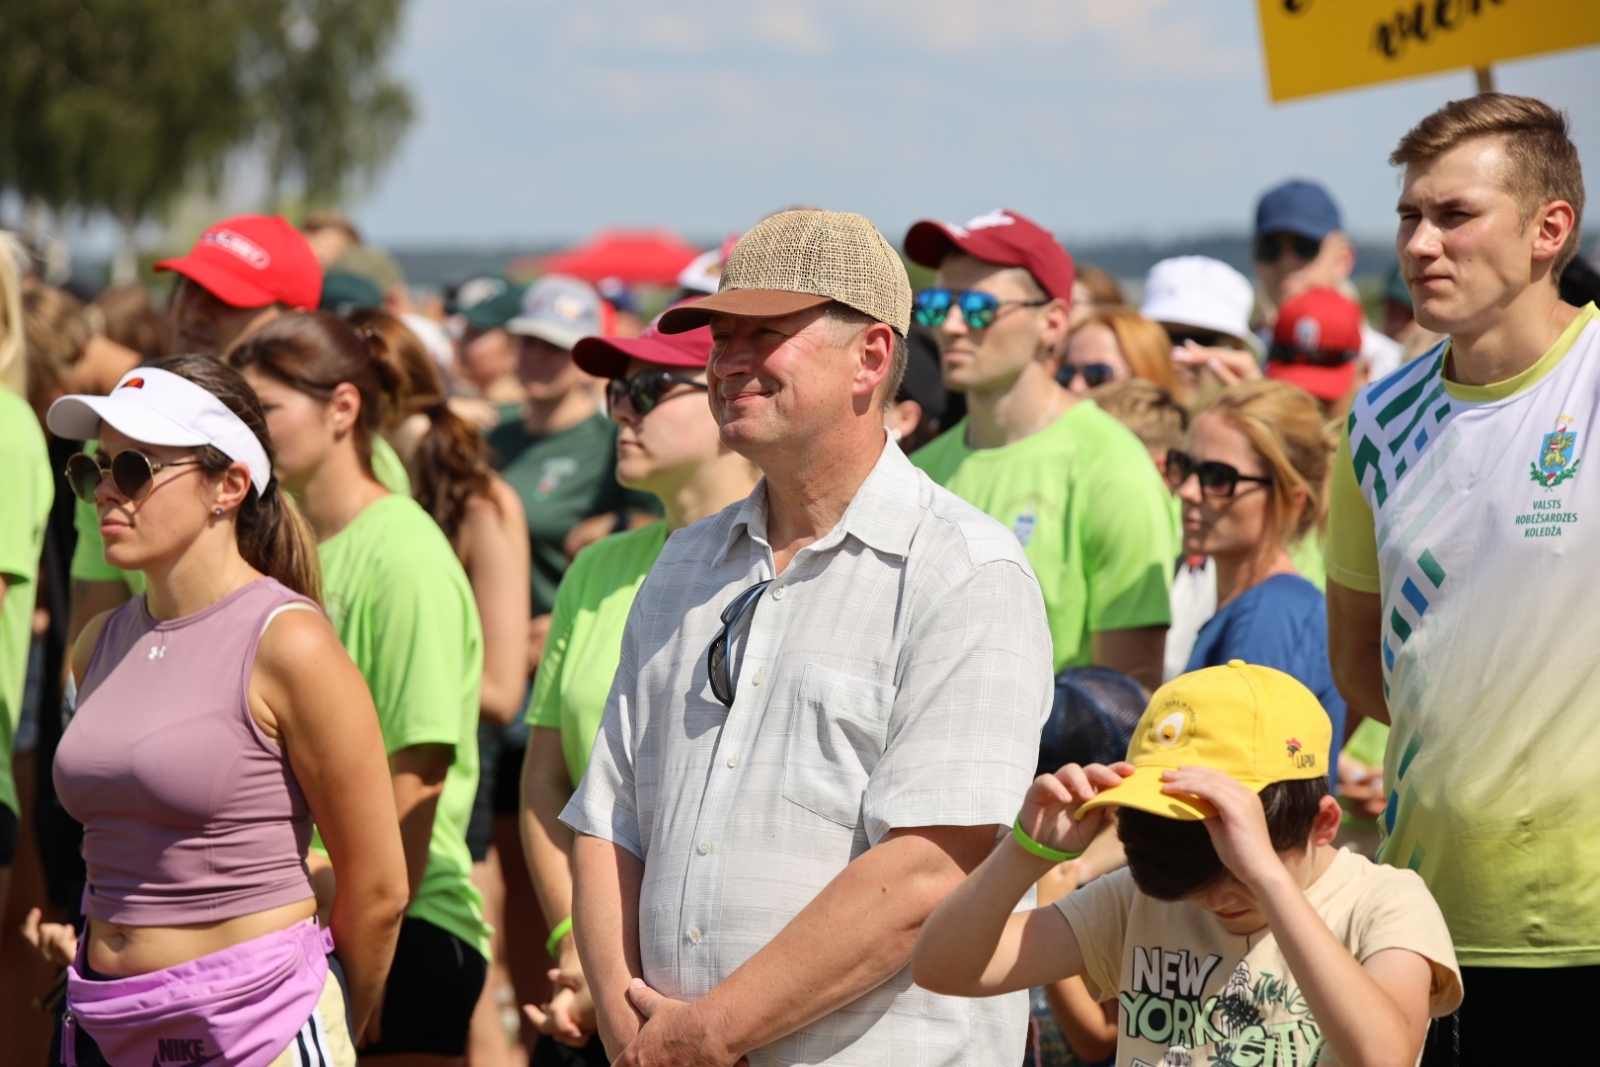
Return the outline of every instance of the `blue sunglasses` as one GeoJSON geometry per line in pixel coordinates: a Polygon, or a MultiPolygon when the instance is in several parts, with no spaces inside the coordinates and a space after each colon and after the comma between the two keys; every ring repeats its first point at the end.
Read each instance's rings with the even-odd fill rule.
{"type": "Polygon", "coordinates": [[[1000,309],[1007,306],[1038,307],[1049,303],[1049,299],[1028,301],[1002,300],[992,294],[975,290],[954,291],[947,288],[927,288],[915,294],[913,302],[913,316],[917,324],[935,329],[944,323],[952,306],[958,307],[968,328],[974,330],[986,329],[994,322],[1000,309]]]}

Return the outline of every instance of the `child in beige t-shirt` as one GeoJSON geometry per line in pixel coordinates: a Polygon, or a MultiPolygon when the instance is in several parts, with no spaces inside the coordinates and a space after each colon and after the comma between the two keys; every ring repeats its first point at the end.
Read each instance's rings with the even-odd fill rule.
{"type": "Polygon", "coordinates": [[[1134,736],[1127,762],[1107,767],[1069,765],[1030,786],[1012,836],[939,906],[923,928],[913,959],[913,979],[927,989],[948,995],[987,996],[1080,975],[1097,998],[1119,1002],[1118,1067],[1185,1067],[1215,1064],[1261,1067],[1414,1063],[1419,1059],[1429,1019],[1452,1012],[1462,1000],[1460,975],[1443,917],[1419,877],[1331,847],[1341,812],[1325,785],[1332,726],[1312,693],[1284,673],[1236,662],[1182,676],[1156,692],[1134,736]],[[1129,865],[1047,907],[1012,913],[1041,870],[1091,840],[1109,805],[1119,805],[1118,827],[1129,865]]]}

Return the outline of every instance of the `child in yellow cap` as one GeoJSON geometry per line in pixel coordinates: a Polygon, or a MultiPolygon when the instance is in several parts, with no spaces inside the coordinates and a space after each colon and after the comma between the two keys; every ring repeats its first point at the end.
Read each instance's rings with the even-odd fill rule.
{"type": "Polygon", "coordinates": [[[1414,1064],[1420,1056],[1430,1017],[1448,1015],[1462,1000],[1460,973],[1440,910],[1415,872],[1376,865],[1359,854],[1332,848],[1341,810],[1327,790],[1330,720],[1312,693],[1286,673],[1237,661],[1181,676],[1156,692],[1133,736],[1126,763],[1064,767],[1033,782],[1011,836],[933,912],[918,939],[911,968],[914,981],[935,993],[981,998],[1080,975],[1098,999],[1120,1001],[1117,1067],[1159,1067],[1414,1064]],[[1041,909],[1013,911],[1028,889],[1051,867],[1086,848],[1112,805],[1129,865],[1041,909]]]}

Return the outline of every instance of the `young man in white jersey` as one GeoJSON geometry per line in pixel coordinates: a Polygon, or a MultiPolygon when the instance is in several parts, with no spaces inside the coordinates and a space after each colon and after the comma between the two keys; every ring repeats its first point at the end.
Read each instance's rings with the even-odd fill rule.
{"type": "Polygon", "coordinates": [[[1424,1064],[1541,1062],[1586,1039],[1576,1025],[1600,983],[1600,802],[1593,771],[1600,758],[1600,620],[1590,591],[1600,551],[1600,474],[1588,470],[1600,419],[1600,314],[1559,300],[1558,277],[1578,249],[1585,188],[1564,115],[1532,98],[1488,94],[1448,104],[1405,135],[1390,161],[1405,168],[1397,245],[1419,325],[1449,336],[1445,344],[1360,391],[1335,465],[1328,548],[1329,633],[1334,674],[1352,712],[1393,723],[1383,774],[1389,796],[1379,860],[1419,871],[1442,907],[1462,965],[1467,1005],[1430,1034],[1424,1064]]]}
{"type": "Polygon", "coordinates": [[[904,251],[913,262],[939,270],[934,286],[915,295],[914,318],[937,338],[945,387],[967,394],[968,417],[911,457],[935,481],[1013,530],[1039,580],[1050,624],[1056,672],[1091,663],[1121,670],[1151,690],[1161,685],[1171,571],[1179,547],[1172,540],[1169,495],[1137,437],[1092,403],[1080,401],[1054,379],[1067,330],[1075,269],[1072,259],[1050,233],[1017,213],[999,209],[960,225],[921,220],[908,231],[904,251]]]}

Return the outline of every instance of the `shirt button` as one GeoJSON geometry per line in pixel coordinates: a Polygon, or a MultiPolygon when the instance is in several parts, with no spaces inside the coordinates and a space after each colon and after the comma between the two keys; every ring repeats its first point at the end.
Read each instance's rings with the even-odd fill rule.
{"type": "Polygon", "coordinates": [[[759,687],[765,680],[765,675],[764,670],[758,670],[752,678],[752,684],[759,687]]]}
{"type": "Polygon", "coordinates": [[[736,754],[732,754],[727,757],[726,765],[730,768],[736,768],[739,763],[739,756],[736,754]]]}
{"type": "Polygon", "coordinates": [[[701,841],[698,847],[698,851],[702,856],[709,855],[712,850],[712,844],[708,841],[701,841]]]}
{"type": "Polygon", "coordinates": [[[773,600],[783,600],[785,593],[785,587],[780,586],[774,589],[771,595],[773,600]]]}
{"type": "Polygon", "coordinates": [[[688,932],[688,937],[692,943],[697,944],[701,941],[703,935],[701,930],[697,927],[691,927],[688,932]]]}

